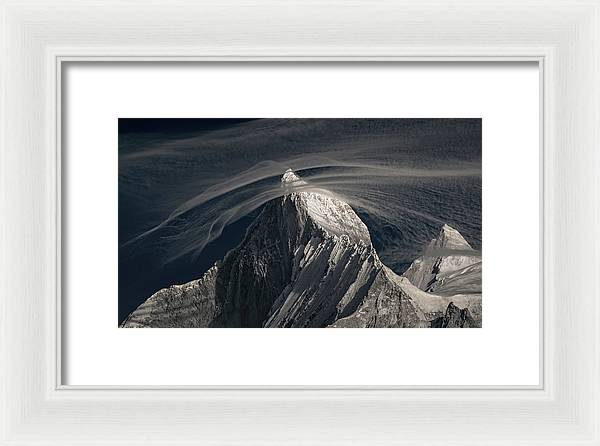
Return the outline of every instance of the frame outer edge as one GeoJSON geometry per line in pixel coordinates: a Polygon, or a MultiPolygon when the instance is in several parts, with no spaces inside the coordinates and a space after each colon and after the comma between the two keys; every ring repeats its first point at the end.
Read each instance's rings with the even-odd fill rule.
{"type": "MultiPolygon", "coordinates": [[[[10,111],[16,113],[17,117],[8,117],[9,104],[17,105],[15,101],[9,101],[8,79],[13,79],[18,69],[3,62],[0,66],[0,95],[1,100],[0,121],[0,218],[0,355],[0,444],[23,444],[32,442],[48,444],[76,444],[84,438],[91,443],[119,442],[127,445],[127,438],[123,437],[119,440],[109,436],[93,439],[83,435],[75,426],[71,426],[72,432],[60,431],[66,427],[65,422],[72,417],[91,415],[92,404],[85,404],[86,398],[94,398],[94,406],[102,406],[111,401],[126,404],[128,400],[139,398],[138,408],[144,409],[144,391],[135,391],[129,396],[116,390],[106,392],[103,397],[95,390],[81,392],[61,401],[50,401],[62,391],[55,392],[52,388],[45,396],[51,399],[41,400],[41,390],[57,384],[54,380],[59,372],[58,366],[51,371],[49,365],[53,363],[48,351],[44,351],[44,359],[31,370],[21,369],[26,360],[33,364],[33,356],[22,360],[17,355],[18,347],[14,345],[14,341],[26,341],[47,332],[48,327],[28,326],[32,324],[48,322],[49,313],[42,316],[30,314],[30,309],[20,308],[13,300],[9,300],[18,289],[9,274],[18,270],[26,260],[8,256],[19,252],[19,245],[14,239],[15,235],[22,235],[22,228],[18,228],[18,222],[27,215],[35,220],[41,216],[52,214],[51,209],[44,207],[44,202],[37,198],[37,202],[43,209],[36,212],[20,201],[23,197],[27,198],[41,188],[47,187],[47,182],[56,177],[50,172],[27,190],[17,195],[14,188],[19,185],[17,173],[12,171],[13,167],[22,168],[24,163],[18,155],[20,149],[32,150],[29,146],[38,139],[47,141],[52,137],[51,122],[46,122],[44,127],[47,132],[44,136],[36,135],[34,123],[20,124],[18,131],[8,125],[34,119],[40,116],[39,112],[33,116],[27,113],[27,105],[21,105],[10,111]],[[18,365],[8,363],[17,358],[23,362],[18,365]],[[16,147],[14,143],[23,143],[23,147],[16,147]],[[27,381],[32,387],[22,386],[27,381]],[[18,322],[25,322],[25,326],[19,326],[18,322]],[[27,133],[22,133],[28,125],[27,133]],[[16,315],[20,319],[10,319],[16,315]],[[21,384],[13,387],[14,382],[21,384]],[[19,376],[19,370],[25,373],[19,376]],[[33,333],[26,333],[29,328],[33,333]],[[50,426],[56,421],[57,426],[50,426]]],[[[567,416],[584,415],[585,428],[591,428],[591,433],[573,429],[582,428],[568,423],[578,423],[577,419],[573,420],[565,418],[557,419],[558,424],[564,423],[563,435],[571,433],[570,437],[552,438],[551,443],[569,444],[577,442],[581,444],[598,445],[600,436],[600,399],[599,395],[600,369],[599,365],[600,327],[596,323],[591,341],[592,353],[596,355],[587,363],[593,367],[586,372],[591,375],[576,375],[596,378],[598,382],[592,384],[588,391],[588,397],[584,400],[570,400],[567,416]]],[[[0,10],[2,61],[16,61],[19,54],[19,61],[35,56],[39,53],[31,36],[26,34],[25,24],[15,14],[9,14],[6,3],[0,2],[0,10]],[[14,31],[13,36],[18,36],[17,40],[12,40],[9,48],[7,36],[10,31],[14,31]]],[[[591,124],[591,134],[584,137],[588,145],[587,150],[596,172],[600,172],[600,152],[597,148],[599,135],[600,80],[599,73],[599,58],[596,57],[586,65],[590,68],[593,85],[589,85],[592,109],[591,124]]],[[[587,53],[598,55],[600,37],[598,1],[590,2],[550,2],[551,6],[568,4],[575,8],[584,5],[593,15],[589,17],[592,35],[589,41],[590,49],[587,53]]],[[[558,102],[555,98],[558,94],[555,72],[572,80],[572,76],[565,73],[565,68],[558,63],[548,69],[548,75],[551,91],[548,96],[551,102],[543,104],[545,109],[554,110],[558,102]]],[[[587,223],[589,229],[600,226],[600,175],[587,180],[593,187],[591,194],[594,208],[591,213],[592,221],[587,223]]],[[[600,246],[599,237],[595,237],[590,243],[592,252],[590,259],[592,264],[588,266],[588,270],[600,271],[600,246]]],[[[597,322],[600,318],[599,286],[595,280],[589,289],[591,297],[587,298],[596,303],[589,309],[597,322]]],[[[550,438],[543,433],[536,441],[531,437],[517,439],[509,433],[509,437],[503,437],[505,444],[531,444],[541,442],[550,443],[550,438]]],[[[32,235],[36,241],[41,241],[48,259],[53,257],[52,250],[54,245],[48,237],[48,230],[40,229],[38,233],[32,235]]],[[[57,275],[53,268],[43,266],[44,259],[38,261],[36,268],[46,278],[57,275]]],[[[23,84],[9,85],[25,95],[24,102],[29,103],[34,93],[26,91],[23,84]]],[[[554,150],[559,142],[554,129],[550,132],[547,127],[544,134],[553,133],[549,138],[544,138],[546,142],[553,142],[554,150]]],[[[546,361],[560,360],[560,354],[554,355],[553,349],[546,345],[549,354],[545,355],[546,361]]],[[[48,157],[34,163],[34,167],[52,166],[52,162],[48,157]]],[[[546,125],[553,128],[562,123],[552,115],[548,114],[550,118],[546,125]]],[[[46,77],[37,88],[49,88],[53,83],[46,77]]],[[[52,201],[52,195],[60,193],[60,189],[54,190],[46,190],[46,199],[52,201]]],[[[546,308],[547,316],[553,319],[558,317],[553,308],[546,308]]],[[[30,79],[42,79],[43,73],[38,72],[28,75],[30,79]]],[[[97,423],[112,423],[116,421],[109,418],[103,418],[97,423]]],[[[227,400],[225,396],[217,392],[214,400],[227,400]]],[[[36,161],[30,153],[25,155],[25,161],[36,161]]],[[[553,342],[560,333],[550,333],[551,338],[546,338],[553,342]]],[[[268,395],[258,391],[258,398],[270,399],[268,395]]],[[[281,418],[289,417],[293,412],[288,408],[281,418]]],[[[52,92],[46,92],[45,100],[51,102],[52,92]]],[[[166,391],[163,396],[176,397],[173,392],[166,391]]],[[[345,391],[341,391],[341,399],[349,398],[345,391]]],[[[240,440],[232,440],[231,444],[245,444],[240,440]]],[[[553,382],[545,382],[552,388],[559,383],[553,382]]],[[[104,3],[96,1],[88,3],[98,6],[104,3]]],[[[231,408],[228,413],[232,415],[239,412],[231,408]]],[[[29,8],[33,8],[33,3],[23,2],[29,8]]],[[[45,350],[54,341],[45,342],[45,350]]],[[[51,60],[45,68],[50,73],[51,60]]],[[[47,104],[46,113],[50,113],[51,105],[47,104]]],[[[446,444],[459,444],[450,439],[446,444]]],[[[221,407],[227,408],[229,403],[225,402],[221,407]]],[[[520,428],[523,433],[527,432],[527,428],[520,428]]],[[[254,419],[253,414],[249,413],[249,419],[254,419]]],[[[588,36],[585,28],[581,32],[588,36]]],[[[36,288],[28,290],[29,295],[36,288]]],[[[42,306],[48,312],[50,307],[42,306]]],[[[249,428],[243,422],[241,427],[249,428]]],[[[118,432],[125,433],[125,427],[118,432]]],[[[35,62],[30,62],[35,70],[35,62]]],[[[54,70],[51,77],[58,74],[54,70]]],[[[343,435],[338,441],[345,440],[343,435]]],[[[94,47],[98,51],[103,51],[98,47],[94,47]]],[[[43,289],[43,282],[38,289],[43,289]]],[[[557,426],[555,433],[562,426],[557,426]]],[[[324,432],[323,426],[318,431],[324,432]]],[[[211,442],[216,442],[214,435],[211,442]]],[[[139,437],[138,442],[145,440],[139,437]]],[[[259,404],[253,410],[258,410],[259,404]]],[[[581,42],[577,48],[581,49],[581,42]]],[[[551,302],[554,306],[558,302],[551,302]]]]}

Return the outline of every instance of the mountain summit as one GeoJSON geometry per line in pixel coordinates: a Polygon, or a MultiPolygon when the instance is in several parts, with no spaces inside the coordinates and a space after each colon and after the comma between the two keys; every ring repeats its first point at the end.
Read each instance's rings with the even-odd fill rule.
{"type": "Polygon", "coordinates": [[[288,169],[282,176],[282,185],[288,192],[283,198],[284,203],[291,200],[297,213],[303,218],[310,219],[316,226],[325,231],[328,235],[348,238],[355,242],[371,243],[370,235],[368,229],[364,223],[347,203],[337,198],[329,191],[318,188],[311,188],[309,184],[295,174],[292,170],[288,169]]]}
{"type": "MultiPolygon", "coordinates": [[[[382,263],[372,245],[368,228],[348,204],[328,191],[313,187],[289,168],[282,176],[281,185],[285,190],[283,196],[265,204],[260,214],[249,227],[241,243],[197,280],[160,290],[138,307],[123,323],[123,327],[411,327],[450,326],[458,319],[463,326],[481,326],[481,293],[442,295],[434,294],[422,285],[426,280],[431,287],[434,265],[422,261],[423,267],[411,275],[420,280],[418,284],[411,283],[410,276],[400,277],[382,263]],[[451,318],[456,308],[470,318],[451,318]]],[[[463,268],[468,262],[455,260],[453,254],[457,252],[468,257],[470,247],[459,232],[445,225],[431,249],[438,249],[445,273],[454,265],[463,268]],[[445,250],[456,250],[449,256],[444,256],[445,250]]]]}
{"type": "Polygon", "coordinates": [[[291,168],[286,170],[286,171],[282,176],[281,180],[282,184],[294,184],[292,183],[308,184],[303,180],[302,180],[291,168]]]}

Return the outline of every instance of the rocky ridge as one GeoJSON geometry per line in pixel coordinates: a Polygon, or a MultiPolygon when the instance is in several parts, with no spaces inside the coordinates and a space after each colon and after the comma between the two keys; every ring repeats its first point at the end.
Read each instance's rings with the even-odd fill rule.
{"type": "Polygon", "coordinates": [[[382,263],[372,245],[368,229],[349,205],[327,191],[313,188],[289,169],[282,177],[283,197],[269,202],[248,229],[241,243],[197,280],[160,290],[144,302],[123,322],[122,327],[481,327],[481,261],[459,232],[446,225],[404,275],[400,277],[382,263]]]}

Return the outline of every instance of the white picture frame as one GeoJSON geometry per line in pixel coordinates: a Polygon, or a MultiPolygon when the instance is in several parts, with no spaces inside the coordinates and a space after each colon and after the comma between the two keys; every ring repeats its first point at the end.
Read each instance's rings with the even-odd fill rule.
{"type": "Polygon", "coordinates": [[[422,2],[418,1],[290,2],[232,0],[227,2],[110,2],[106,1],[0,3],[2,50],[1,62],[0,239],[0,444],[348,444],[567,444],[600,445],[600,287],[594,277],[600,272],[598,230],[600,222],[598,138],[600,134],[600,3],[594,1],[422,2]],[[543,103],[541,133],[543,177],[543,385],[531,388],[270,388],[71,387],[60,383],[61,221],[61,65],[69,61],[308,61],[537,61],[540,66],[543,103]]]}

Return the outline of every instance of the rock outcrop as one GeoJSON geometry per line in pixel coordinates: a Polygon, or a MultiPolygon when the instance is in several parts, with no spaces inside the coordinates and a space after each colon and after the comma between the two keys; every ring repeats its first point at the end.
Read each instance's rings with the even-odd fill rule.
{"type": "Polygon", "coordinates": [[[442,317],[437,318],[431,322],[431,328],[464,328],[475,327],[477,326],[475,321],[471,315],[468,308],[460,309],[451,302],[448,306],[445,315],[442,317]]]}

